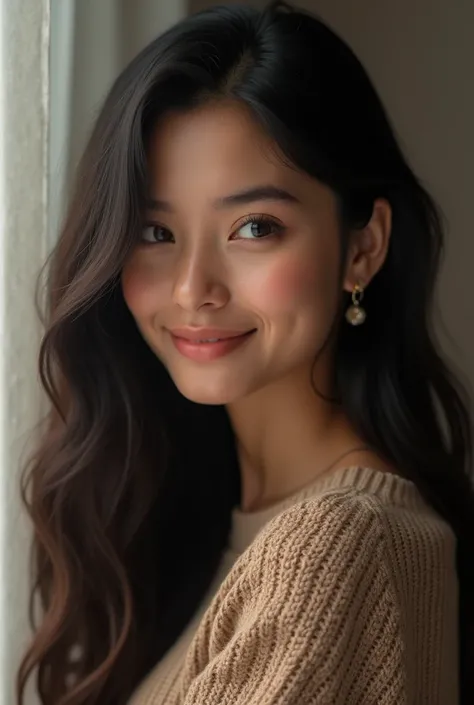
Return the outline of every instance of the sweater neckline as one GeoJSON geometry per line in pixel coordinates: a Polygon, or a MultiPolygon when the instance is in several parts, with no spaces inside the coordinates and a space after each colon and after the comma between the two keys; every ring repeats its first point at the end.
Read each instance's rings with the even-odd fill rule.
{"type": "Polygon", "coordinates": [[[230,540],[230,547],[233,552],[240,554],[244,552],[252,542],[261,529],[272,519],[298,502],[334,489],[351,487],[357,490],[384,496],[387,500],[397,504],[399,503],[418,504],[421,498],[415,484],[399,475],[367,467],[355,466],[350,466],[324,473],[291,495],[272,505],[259,510],[247,512],[241,510],[239,506],[234,507],[232,514],[232,530],[230,540]]]}

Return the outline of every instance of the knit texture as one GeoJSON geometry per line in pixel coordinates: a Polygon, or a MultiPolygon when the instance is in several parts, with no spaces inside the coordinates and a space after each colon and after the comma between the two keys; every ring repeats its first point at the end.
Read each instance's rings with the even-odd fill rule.
{"type": "Polygon", "coordinates": [[[233,539],[209,594],[185,633],[140,687],[130,703],[138,705],[454,705],[458,702],[457,585],[455,562],[455,539],[450,528],[426,505],[413,484],[399,477],[367,469],[351,468],[320,479],[285,502],[267,510],[247,515],[235,510],[233,539]]]}

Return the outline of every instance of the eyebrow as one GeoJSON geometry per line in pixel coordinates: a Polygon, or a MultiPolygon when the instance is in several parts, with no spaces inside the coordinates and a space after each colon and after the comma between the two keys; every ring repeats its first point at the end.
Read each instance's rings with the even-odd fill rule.
{"type": "MultiPolygon", "coordinates": [[[[271,185],[262,185],[254,187],[229,195],[216,199],[213,203],[214,207],[218,209],[227,208],[237,205],[244,205],[259,201],[280,201],[292,203],[301,203],[297,197],[285,190],[271,185]]],[[[157,211],[174,212],[171,204],[163,200],[150,199],[147,204],[149,209],[157,211]]]]}

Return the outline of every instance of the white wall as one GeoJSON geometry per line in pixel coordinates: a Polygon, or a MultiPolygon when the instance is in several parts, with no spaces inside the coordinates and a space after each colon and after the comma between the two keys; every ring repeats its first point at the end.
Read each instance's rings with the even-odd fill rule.
{"type": "Polygon", "coordinates": [[[0,688],[0,704],[7,705],[15,702],[13,693],[15,670],[27,639],[27,618],[29,525],[22,514],[19,499],[19,468],[31,430],[37,422],[40,404],[39,390],[36,380],[36,358],[40,331],[34,307],[33,291],[39,269],[46,255],[47,241],[47,226],[48,78],[49,0],[23,0],[0,4],[0,206],[1,228],[0,251],[0,388],[0,688]]]}

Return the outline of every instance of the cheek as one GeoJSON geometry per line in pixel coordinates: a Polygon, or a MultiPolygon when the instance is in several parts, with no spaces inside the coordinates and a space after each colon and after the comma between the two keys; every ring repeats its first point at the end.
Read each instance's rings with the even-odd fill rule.
{"type": "Polygon", "coordinates": [[[262,276],[262,272],[253,280],[249,279],[246,287],[247,293],[265,312],[278,314],[287,313],[293,314],[303,308],[317,305],[318,300],[328,292],[328,285],[330,281],[329,273],[311,259],[298,257],[285,257],[271,265],[262,276]]]}
{"type": "Polygon", "coordinates": [[[140,261],[136,258],[127,263],[122,272],[121,282],[124,299],[133,316],[138,319],[154,313],[158,301],[162,300],[160,289],[160,277],[157,277],[155,269],[149,264],[140,261]]]}

